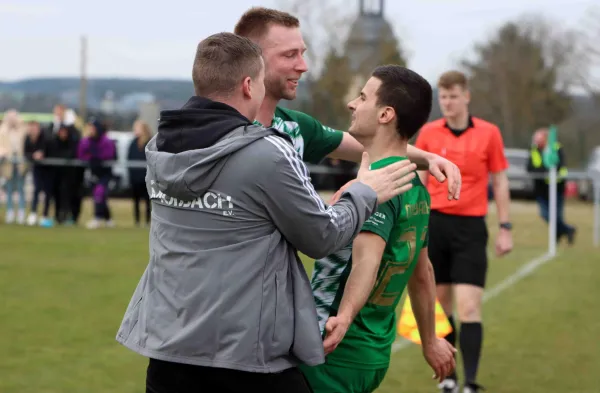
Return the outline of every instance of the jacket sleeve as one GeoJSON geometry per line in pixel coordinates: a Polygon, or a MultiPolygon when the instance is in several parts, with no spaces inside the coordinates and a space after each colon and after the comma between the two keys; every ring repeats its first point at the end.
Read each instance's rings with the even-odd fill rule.
{"type": "Polygon", "coordinates": [[[566,163],[564,155],[564,151],[562,147],[560,147],[557,152],[558,154],[559,162],[558,160],[557,169],[559,170],[565,167],[566,167],[566,163]]]}
{"type": "Polygon", "coordinates": [[[91,159],[91,155],[89,151],[89,145],[90,143],[88,138],[84,138],[80,140],[80,141],[77,148],[77,158],[83,161],[88,161],[91,159]]]}
{"type": "Polygon", "coordinates": [[[322,258],[350,243],[359,232],[365,220],[369,218],[377,207],[377,195],[370,187],[358,182],[351,185],[336,204],[329,206],[325,204],[311,183],[308,170],[301,158],[291,145],[281,137],[270,136],[265,139],[275,146],[274,153],[275,159],[269,162],[259,184],[263,204],[271,220],[288,241],[299,251],[312,258],[322,258]]]}
{"type": "Polygon", "coordinates": [[[115,157],[116,150],[115,143],[111,139],[107,138],[105,139],[104,139],[99,150],[98,157],[98,159],[105,161],[108,160],[113,160],[115,157]]]}

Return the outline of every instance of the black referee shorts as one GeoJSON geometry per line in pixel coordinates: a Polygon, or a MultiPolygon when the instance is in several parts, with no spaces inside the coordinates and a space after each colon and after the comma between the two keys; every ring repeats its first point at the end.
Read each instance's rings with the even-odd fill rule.
{"type": "Polygon", "coordinates": [[[475,217],[451,215],[432,210],[430,215],[429,230],[428,254],[434,269],[436,284],[469,284],[485,288],[488,263],[487,253],[488,233],[485,217],[475,217]]]}
{"type": "Polygon", "coordinates": [[[168,362],[154,359],[150,359],[147,370],[146,385],[146,393],[246,393],[250,392],[279,393],[313,393],[312,389],[301,371],[297,368],[291,368],[278,373],[269,374],[261,373],[254,373],[229,369],[199,366],[168,362]]]}

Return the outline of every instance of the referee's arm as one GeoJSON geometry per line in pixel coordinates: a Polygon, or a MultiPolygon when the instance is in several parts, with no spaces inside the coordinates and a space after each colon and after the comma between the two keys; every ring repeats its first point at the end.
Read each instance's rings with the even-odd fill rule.
{"type": "Polygon", "coordinates": [[[504,145],[499,128],[494,128],[492,136],[490,140],[488,155],[488,168],[492,178],[492,184],[499,222],[509,222],[510,218],[510,198],[509,183],[506,171],[508,164],[504,151],[504,145]]]}
{"type": "Polygon", "coordinates": [[[494,195],[495,202],[497,207],[497,214],[499,222],[509,222],[510,218],[510,198],[509,183],[506,171],[502,171],[500,172],[492,173],[492,184],[494,195]]]}

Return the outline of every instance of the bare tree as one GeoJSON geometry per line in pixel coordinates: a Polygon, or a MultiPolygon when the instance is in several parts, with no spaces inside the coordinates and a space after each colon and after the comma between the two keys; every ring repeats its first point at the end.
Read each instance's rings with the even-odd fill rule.
{"type": "Polygon", "coordinates": [[[473,98],[472,108],[474,112],[500,125],[507,143],[514,145],[528,144],[530,132],[537,127],[563,121],[569,114],[571,109],[569,91],[581,83],[581,51],[577,34],[538,16],[525,16],[516,21],[505,23],[487,43],[475,45],[476,61],[463,61],[463,65],[470,75],[473,98]]]}
{"type": "Polygon", "coordinates": [[[600,106],[600,6],[592,7],[586,12],[586,16],[580,26],[579,31],[583,43],[583,47],[585,55],[583,60],[586,67],[586,72],[581,75],[582,85],[586,91],[595,96],[597,102],[600,106]]]}
{"type": "Polygon", "coordinates": [[[306,58],[309,68],[308,75],[313,78],[320,74],[325,58],[328,54],[330,48],[341,49],[343,43],[347,34],[348,28],[356,14],[354,7],[348,7],[343,0],[276,0],[277,7],[283,11],[289,12],[300,19],[303,37],[307,46],[306,58]]]}
{"type": "MultiPolygon", "coordinates": [[[[356,1],[351,8],[342,0],[278,0],[282,9],[300,18],[303,35],[308,48],[306,56],[309,65],[310,95],[311,99],[300,104],[298,109],[306,111],[329,126],[344,130],[348,125],[349,116],[347,106],[348,99],[354,98],[376,65],[392,63],[406,65],[405,55],[397,38],[388,24],[382,25],[378,37],[372,39],[373,33],[369,28],[364,33],[365,24],[356,19],[359,15],[356,1]],[[348,34],[352,25],[352,34],[348,34]]],[[[368,22],[366,28],[373,27],[368,22]]]]}
{"type": "Polygon", "coordinates": [[[349,125],[349,112],[347,108],[348,94],[353,80],[353,76],[347,56],[332,48],[325,57],[321,74],[314,82],[311,87],[311,104],[310,113],[317,117],[321,121],[331,127],[338,129],[346,129],[349,125]]]}

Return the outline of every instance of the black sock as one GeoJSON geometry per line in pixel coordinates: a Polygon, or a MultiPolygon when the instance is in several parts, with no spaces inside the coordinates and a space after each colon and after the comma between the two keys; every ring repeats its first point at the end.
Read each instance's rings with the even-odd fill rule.
{"type": "Polygon", "coordinates": [[[470,322],[468,323],[461,323],[460,336],[460,348],[462,355],[465,374],[465,383],[467,384],[476,382],[476,377],[478,369],[482,345],[483,333],[482,324],[479,322],[470,322]]]}
{"type": "MultiPolygon", "coordinates": [[[[453,316],[452,315],[447,317],[451,326],[452,330],[445,338],[448,342],[454,346],[456,346],[456,338],[457,336],[456,331],[456,327],[453,316]]],[[[451,375],[448,376],[448,378],[456,380],[456,373],[454,370],[451,375]]],[[[456,359],[456,354],[455,357],[456,359]]]]}

